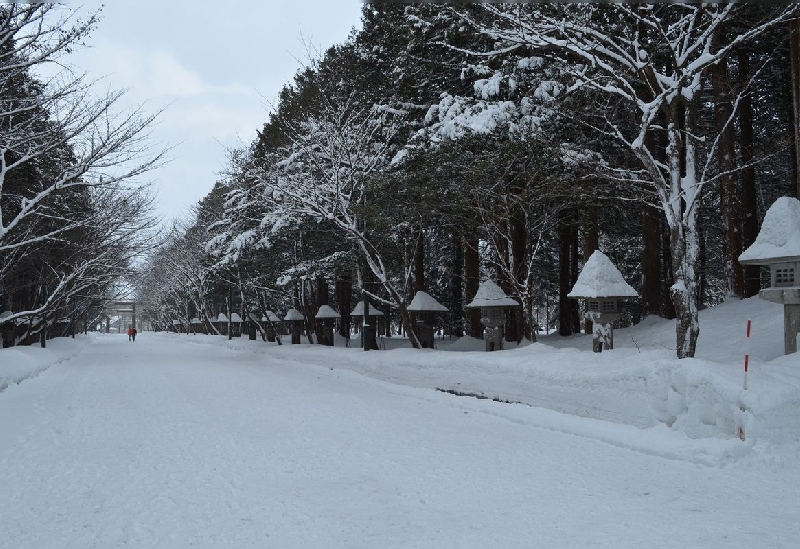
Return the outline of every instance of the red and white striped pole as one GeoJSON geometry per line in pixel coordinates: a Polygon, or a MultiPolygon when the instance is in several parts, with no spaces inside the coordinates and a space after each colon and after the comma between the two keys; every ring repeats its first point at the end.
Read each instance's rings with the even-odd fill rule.
{"type": "Polygon", "coordinates": [[[747,390],[747,378],[749,367],[750,338],[751,330],[751,319],[748,319],[747,324],[747,330],[746,334],[747,340],[747,351],[745,355],[744,368],[744,384],[743,386],[744,390],[747,390]]]}

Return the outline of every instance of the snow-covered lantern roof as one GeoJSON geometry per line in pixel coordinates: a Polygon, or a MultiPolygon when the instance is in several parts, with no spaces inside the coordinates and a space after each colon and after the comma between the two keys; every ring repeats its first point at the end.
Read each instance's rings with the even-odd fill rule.
{"type": "Polygon", "coordinates": [[[481,322],[484,326],[495,328],[503,325],[505,321],[505,311],[512,308],[521,306],[517,301],[510,297],[491,279],[486,279],[479,287],[474,298],[465,308],[481,308],[481,322]]]}
{"type": "Polygon", "coordinates": [[[173,320],[172,323],[175,326],[179,325],[182,323],[178,320],[173,320]]]}
{"type": "Polygon", "coordinates": [[[220,313],[218,316],[216,321],[219,322],[228,322],[228,318],[224,313],[220,313]]]}
{"type": "Polygon", "coordinates": [[[193,324],[199,324],[202,322],[199,318],[195,317],[196,318],[192,318],[190,322],[193,324]]]}
{"type": "MultiPolygon", "coordinates": [[[[363,316],[364,310],[364,306],[363,301],[359,301],[351,313],[351,316],[363,316]]],[[[370,304],[369,310],[370,316],[379,316],[384,314],[384,312],[370,304]]]]}
{"type": "Polygon", "coordinates": [[[321,305],[314,318],[327,320],[328,319],[333,319],[340,318],[340,314],[328,305],[321,305]]]}
{"type": "Polygon", "coordinates": [[[304,317],[302,313],[292,307],[287,313],[284,319],[286,321],[294,322],[303,321],[304,317]]]}
{"type": "Polygon", "coordinates": [[[242,322],[242,318],[241,317],[238,313],[235,312],[231,314],[231,322],[234,323],[240,323],[242,322]]]}
{"type": "Polygon", "coordinates": [[[466,307],[469,308],[507,308],[520,306],[518,302],[504,293],[502,289],[491,279],[486,279],[479,287],[474,298],[466,307]]]}
{"type": "Polygon", "coordinates": [[[622,299],[639,298],[638,294],[624,279],[621,273],[606,255],[596,249],[586,262],[572,290],[567,297],[574,299],[587,299],[588,303],[587,307],[589,311],[603,313],[616,313],[618,309],[618,301],[622,299]]]}
{"type": "Polygon", "coordinates": [[[269,310],[267,310],[265,316],[260,320],[265,321],[276,322],[280,322],[280,318],[273,312],[269,310]]]}
{"type": "Polygon", "coordinates": [[[407,308],[408,312],[421,313],[440,313],[449,312],[449,310],[426,292],[422,291],[417,291],[412,301],[407,308]]]}
{"type": "Polygon", "coordinates": [[[779,197],[766,213],[762,226],[756,239],[738,258],[741,265],[769,265],[771,270],[771,288],[784,288],[800,286],[800,200],[793,197],[779,197]]]}

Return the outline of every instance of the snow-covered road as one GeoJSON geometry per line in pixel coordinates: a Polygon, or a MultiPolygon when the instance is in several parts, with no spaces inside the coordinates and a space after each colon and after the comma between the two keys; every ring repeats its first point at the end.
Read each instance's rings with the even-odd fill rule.
{"type": "Polygon", "coordinates": [[[797,547],[800,540],[800,473],[780,460],[752,453],[721,465],[704,465],[702,460],[668,459],[662,448],[688,444],[682,435],[665,430],[651,452],[632,451],[623,445],[604,442],[653,432],[516,405],[501,404],[386,383],[343,370],[274,360],[212,344],[184,343],[143,333],[134,344],[122,336],[99,336],[82,354],[0,393],[0,549],[120,547],[307,548],[470,548],[503,547],[714,548],[797,547]],[[569,434],[597,431],[598,437],[569,434]]]}

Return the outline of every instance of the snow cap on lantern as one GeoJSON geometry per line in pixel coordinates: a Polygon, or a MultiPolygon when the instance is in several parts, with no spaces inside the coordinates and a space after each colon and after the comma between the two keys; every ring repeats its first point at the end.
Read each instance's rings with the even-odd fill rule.
{"type": "Polygon", "coordinates": [[[294,322],[299,321],[303,321],[304,319],[303,315],[297,310],[293,308],[288,310],[286,315],[284,319],[286,321],[294,322]]]}
{"type": "Polygon", "coordinates": [[[328,305],[321,305],[315,317],[315,318],[320,319],[333,319],[340,318],[339,313],[333,309],[328,305]]]}
{"type": "Polygon", "coordinates": [[[441,304],[434,298],[424,291],[417,291],[412,301],[407,308],[407,311],[419,313],[428,313],[449,312],[447,308],[441,304]]]}
{"type": "Polygon", "coordinates": [[[771,269],[771,288],[800,287],[800,200],[792,197],[779,197],[767,212],[756,240],[739,257],[739,262],[743,265],[769,265],[771,269]]]}
{"type": "MultiPolygon", "coordinates": [[[[351,316],[363,316],[364,308],[363,301],[359,301],[351,313],[351,316]]],[[[384,314],[382,311],[370,304],[369,311],[369,316],[380,316],[384,314]]]]}

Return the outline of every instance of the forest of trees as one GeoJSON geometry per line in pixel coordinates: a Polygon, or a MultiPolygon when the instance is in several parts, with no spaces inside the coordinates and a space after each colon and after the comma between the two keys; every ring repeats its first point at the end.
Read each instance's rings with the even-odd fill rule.
{"type": "Polygon", "coordinates": [[[759,268],[742,268],[735,259],[755,238],[762,215],[777,197],[798,193],[793,79],[796,75],[796,5],[718,4],[471,4],[449,5],[374,3],[363,7],[362,28],[344,42],[314,56],[285,88],[251,146],[231,152],[225,174],[197,208],[197,218],[174,230],[169,244],[154,253],[143,273],[138,293],[154,326],[167,329],[178,318],[189,331],[192,317],[207,321],[219,312],[247,315],[296,308],[304,313],[309,334],[315,332],[314,315],[319,306],[330,303],[342,313],[342,331],[350,326],[349,310],[364,294],[378,308],[394,312],[394,329],[418,345],[406,307],[417,290],[427,291],[452,311],[441,327],[449,334],[482,337],[477,315],[464,310],[483,278],[492,278],[523,306],[507,319],[507,340],[535,339],[537,330],[551,327],[564,336],[581,331],[579,304],[566,298],[584,261],[596,248],[605,251],[643,298],[627,307],[627,323],[649,314],[676,319],[676,354],[691,358],[699,333],[698,310],[731,297],[753,297],[761,285],[759,268]],[[172,272],[172,284],[164,285],[157,270],[172,272]]]}
{"type": "MultiPolygon", "coordinates": [[[[217,330],[211,322],[220,312],[247,317],[294,308],[304,313],[310,340],[319,341],[314,315],[326,303],[340,311],[342,334],[349,333],[351,309],[362,298],[393,314],[392,330],[419,346],[407,306],[417,290],[425,290],[450,310],[441,327],[448,335],[482,337],[478,312],[465,309],[483,279],[492,278],[522,306],[507,318],[507,340],[535,339],[538,330],[553,329],[566,336],[583,330],[578,302],[566,299],[584,261],[597,248],[607,253],[642,299],[628,304],[623,322],[636,322],[647,314],[676,319],[676,356],[692,357],[699,334],[698,311],[728,298],[756,296],[762,280],[759,268],[742,268],[735,259],[755,238],[765,211],[778,196],[798,194],[799,43],[796,4],[410,4],[377,2],[363,6],[362,25],[345,42],[315,54],[284,88],[253,142],[231,153],[213,190],[197,204],[194,219],[176,223],[133,274],[139,313],[155,329],[171,329],[176,321],[188,332],[200,321],[208,332],[217,330]]],[[[107,134],[86,142],[91,117],[108,111],[115,96],[69,112],[69,120],[56,115],[84,89],[79,79],[61,91],[32,78],[29,69],[46,48],[28,52],[12,37],[24,20],[23,7],[3,7],[3,22],[10,35],[0,53],[4,113],[32,103],[23,116],[0,114],[3,125],[0,238],[2,297],[8,310],[29,319],[44,312],[53,317],[94,306],[89,296],[108,296],[107,280],[90,271],[117,253],[116,269],[128,270],[137,242],[121,248],[116,240],[126,223],[105,232],[94,224],[102,199],[136,208],[147,201],[101,171],[122,151],[132,152],[149,119],[134,115],[107,134]],[[15,131],[46,137],[40,156],[28,156],[14,140],[15,131]],[[62,244],[96,240],[97,246],[62,244]]],[[[88,30],[92,21],[70,25],[76,38],[88,30]]],[[[123,208],[118,216],[141,223],[147,219],[123,208]]],[[[142,161],[125,178],[149,167],[142,161]]],[[[49,44],[62,34],[35,38],[49,44]]],[[[25,137],[24,147],[39,143],[25,137]]]]}
{"type": "Polygon", "coordinates": [[[131,182],[160,162],[160,154],[151,152],[147,131],[157,114],[147,115],[139,111],[125,112],[117,108],[122,92],[111,92],[99,97],[92,92],[92,81],[67,69],[46,77],[53,65],[65,66],[64,56],[81,44],[96,23],[96,13],[81,21],[76,10],[53,4],[9,4],[0,5],[0,319],[4,346],[41,340],[53,335],[81,329],[103,315],[108,303],[115,299],[136,258],[148,251],[156,220],[152,219],[152,197],[146,188],[131,182]]]}

